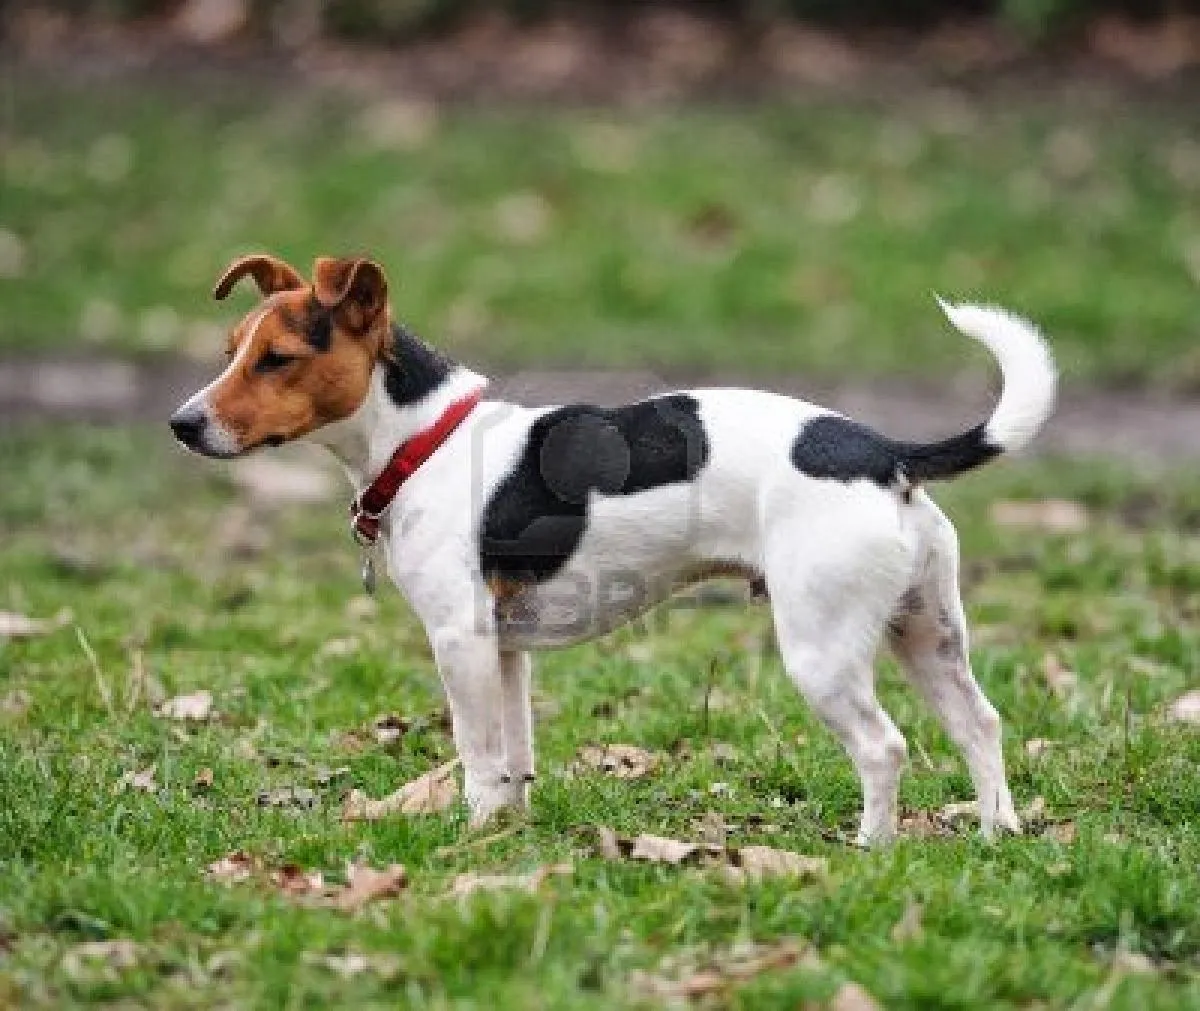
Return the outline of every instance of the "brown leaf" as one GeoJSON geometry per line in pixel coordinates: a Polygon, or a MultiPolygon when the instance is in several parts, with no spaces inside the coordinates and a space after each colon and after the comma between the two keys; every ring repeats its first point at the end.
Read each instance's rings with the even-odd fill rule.
{"type": "Polygon", "coordinates": [[[1076,689],[1078,679],[1075,673],[1064,666],[1056,654],[1049,652],[1043,658],[1042,672],[1046,682],[1053,692],[1060,697],[1070,697],[1076,689]]]}
{"type": "Polygon", "coordinates": [[[882,1011],[882,1007],[868,991],[859,984],[852,982],[846,982],[838,989],[829,1005],[829,1011],[882,1011]]]}
{"type": "Polygon", "coordinates": [[[641,778],[655,769],[658,764],[658,756],[651,752],[636,746],[624,744],[609,744],[600,746],[586,746],[579,751],[579,758],[583,765],[621,779],[641,778]]]}
{"type": "Polygon", "coordinates": [[[629,848],[627,845],[623,853],[621,839],[613,829],[607,826],[597,826],[597,853],[606,860],[618,860],[628,853],[629,848]]]}
{"type": "Polygon", "coordinates": [[[909,813],[900,818],[899,827],[900,834],[908,837],[923,839],[948,836],[952,834],[951,830],[928,811],[918,810],[909,813]]]}
{"type": "Polygon", "coordinates": [[[458,781],[453,774],[459,763],[459,759],[454,759],[405,784],[391,795],[378,800],[371,799],[362,791],[352,790],[346,799],[343,810],[343,821],[367,820],[374,821],[395,814],[412,815],[437,813],[451,806],[458,797],[458,781]]]}
{"type": "Polygon", "coordinates": [[[818,964],[812,951],[795,939],[787,938],[774,945],[748,944],[712,960],[712,964],[687,971],[677,979],[640,973],[634,975],[633,982],[636,987],[660,999],[671,1000],[685,999],[694,1000],[725,991],[747,982],[767,972],[790,968],[802,962],[814,966],[818,964]]]}
{"type": "Polygon", "coordinates": [[[209,864],[205,871],[205,876],[213,880],[225,882],[237,882],[244,881],[250,878],[257,868],[257,862],[243,850],[238,850],[230,853],[209,864]]]}
{"type": "Polygon", "coordinates": [[[891,937],[894,943],[901,944],[920,940],[923,936],[922,918],[923,910],[922,904],[909,900],[900,918],[892,928],[891,937]]]}
{"type": "Polygon", "coordinates": [[[1195,689],[1185,693],[1174,700],[1166,710],[1167,719],[1174,722],[1200,726],[1200,689],[1195,689]]]}
{"type": "Polygon", "coordinates": [[[1037,502],[1015,501],[994,502],[989,513],[993,524],[1012,529],[1037,530],[1055,533],[1076,533],[1087,529],[1090,519],[1087,510],[1078,503],[1057,498],[1037,502]]]}
{"type": "Polygon", "coordinates": [[[765,877],[782,876],[801,878],[815,878],[823,876],[827,870],[827,862],[824,858],[808,856],[764,846],[746,846],[727,851],[732,867],[751,880],[760,880],[765,877]]]}
{"type": "Polygon", "coordinates": [[[204,722],[212,716],[213,698],[212,693],[207,690],[200,690],[193,693],[175,696],[164,701],[154,709],[154,714],[162,718],[184,721],[204,722]]]}
{"type": "Polygon", "coordinates": [[[296,863],[288,863],[271,872],[269,876],[270,882],[283,893],[290,897],[298,897],[323,894],[325,887],[323,875],[320,870],[306,871],[296,863]]]}
{"type": "Polygon", "coordinates": [[[724,848],[727,842],[728,832],[728,827],[719,812],[709,811],[697,822],[692,824],[697,834],[705,845],[724,848]]]}
{"type": "Polygon", "coordinates": [[[633,840],[630,855],[630,859],[665,863],[676,865],[697,853],[700,848],[697,844],[687,843],[672,839],[648,834],[641,834],[633,840]]]}
{"type": "Polygon", "coordinates": [[[456,876],[452,885],[450,894],[454,897],[465,897],[480,891],[492,891],[510,889],[517,889],[535,893],[547,879],[553,876],[569,876],[573,874],[573,865],[567,862],[549,865],[543,865],[526,874],[480,874],[472,872],[461,873],[456,876]]]}
{"type": "Polygon", "coordinates": [[[1158,971],[1150,958],[1139,952],[1130,951],[1124,948],[1119,948],[1114,954],[1112,964],[1114,970],[1121,973],[1139,975],[1154,974],[1158,971]]]}
{"type": "Polygon", "coordinates": [[[113,788],[113,793],[117,794],[132,790],[148,793],[154,793],[159,789],[155,780],[156,766],[153,765],[146,769],[135,772],[131,770],[124,772],[113,788]]]}
{"type": "Polygon", "coordinates": [[[1076,824],[1072,821],[1066,821],[1049,825],[1046,831],[1046,834],[1057,841],[1063,844],[1068,845],[1074,842],[1077,834],[1076,824]]]}
{"type": "Polygon", "coordinates": [[[1053,746],[1053,741],[1047,739],[1037,738],[1026,740],[1025,745],[1026,754],[1030,757],[1039,757],[1045,753],[1049,748],[1053,746]]]}
{"type": "Polygon", "coordinates": [[[407,884],[407,876],[404,866],[393,863],[380,872],[362,864],[355,863],[347,867],[347,883],[345,889],[333,897],[333,906],[342,911],[353,911],[374,900],[397,896],[407,884]]]}
{"type": "Polygon", "coordinates": [[[196,774],[193,781],[193,789],[197,791],[206,791],[212,787],[214,783],[214,770],[210,767],[203,767],[196,774]]]}

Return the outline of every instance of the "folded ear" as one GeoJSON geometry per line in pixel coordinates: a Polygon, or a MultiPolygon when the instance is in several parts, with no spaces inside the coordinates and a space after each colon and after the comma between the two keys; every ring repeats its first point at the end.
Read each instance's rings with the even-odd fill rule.
{"type": "Polygon", "coordinates": [[[387,282],[382,267],[376,262],[366,259],[351,259],[320,257],[315,260],[313,268],[313,284],[315,296],[320,304],[329,310],[344,309],[349,325],[354,329],[366,330],[385,309],[387,300],[387,282]]]}
{"type": "Polygon", "coordinates": [[[255,254],[236,259],[228,266],[217,282],[212,295],[217,300],[225,299],[239,280],[248,275],[253,277],[262,295],[268,296],[280,291],[304,288],[307,284],[294,268],[278,258],[265,254],[255,254]]]}

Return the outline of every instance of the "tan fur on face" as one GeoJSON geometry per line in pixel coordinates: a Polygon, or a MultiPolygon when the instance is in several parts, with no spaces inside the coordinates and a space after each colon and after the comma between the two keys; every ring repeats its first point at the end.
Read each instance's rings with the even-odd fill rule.
{"type": "Polygon", "coordinates": [[[387,342],[390,329],[385,305],[365,329],[361,306],[327,309],[318,303],[310,286],[299,290],[284,290],[269,297],[239,323],[230,338],[231,363],[209,392],[209,404],[213,417],[233,436],[241,452],[269,442],[289,441],[354,413],[367,397],[373,367],[387,342]],[[319,350],[309,339],[318,318],[324,314],[331,321],[328,350],[319,350]],[[267,353],[292,356],[297,359],[270,372],[257,368],[267,353]]]}

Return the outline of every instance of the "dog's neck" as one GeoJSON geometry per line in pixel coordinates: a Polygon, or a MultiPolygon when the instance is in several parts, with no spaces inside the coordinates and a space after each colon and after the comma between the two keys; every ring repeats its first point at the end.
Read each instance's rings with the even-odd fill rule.
{"type": "Polygon", "coordinates": [[[451,404],[488,384],[486,378],[450,360],[399,324],[393,324],[391,344],[374,367],[365,401],[350,417],[318,429],[309,436],[310,440],[327,447],[344,466],[356,491],[362,491],[386,465],[399,446],[435,423],[451,404]]]}

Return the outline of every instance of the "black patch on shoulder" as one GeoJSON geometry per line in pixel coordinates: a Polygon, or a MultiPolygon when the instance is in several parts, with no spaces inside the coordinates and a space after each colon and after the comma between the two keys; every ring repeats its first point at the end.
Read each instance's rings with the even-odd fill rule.
{"type": "Polygon", "coordinates": [[[708,460],[709,447],[694,397],[680,393],[611,409],[588,405],[571,405],[546,413],[531,425],[527,443],[513,471],[497,487],[483,513],[480,536],[482,574],[522,582],[542,582],[558,572],[576,549],[586,528],[588,499],[592,492],[609,496],[628,495],[694,479],[708,460]]]}
{"type": "Polygon", "coordinates": [[[400,407],[421,401],[446,380],[454,367],[454,363],[401,325],[394,323],[392,345],[384,359],[385,373],[385,388],[391,400],[400,407]]]}
{"type": "Polygon", "coordinates": [[[901,481],[914,482],[951,477],[980,465],[999,455],[1002,449],[988,442],[984,423],[943,441],[925,444],[892,440],[862,424],[837,415],[822,415],[805,422],[791,449],[790,459],[796,468],[810,477],[848,482],[865,478],[882,487],[890,487],[901,481]]]}

